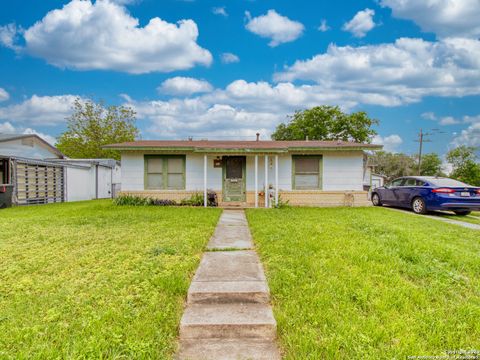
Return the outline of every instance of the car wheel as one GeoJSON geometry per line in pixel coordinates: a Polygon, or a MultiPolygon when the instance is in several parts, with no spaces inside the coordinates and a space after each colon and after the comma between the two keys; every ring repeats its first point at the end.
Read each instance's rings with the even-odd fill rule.
{"type": "Polygon", "coordinates": [[[427,210],[425,202],[421,197],[417,197],[413,199],[412,204],[412,210],[417,214],[426,214],[427,212],[427,210]]]}
{"type": "Polygon", "coordinates": [[[454,211],[455,214],[459,216],[465,216],[470,214],[472,212],[470,211],[467,210],[463,211],[454,211]]]}
{"type": "Polygon", "coordinates": [[[372,200],[371,200],[373,205],[376,206],[382,206],[382,203],[381,203],[379,195],[376,193],[375,192],[372,196],[372,200]]]}

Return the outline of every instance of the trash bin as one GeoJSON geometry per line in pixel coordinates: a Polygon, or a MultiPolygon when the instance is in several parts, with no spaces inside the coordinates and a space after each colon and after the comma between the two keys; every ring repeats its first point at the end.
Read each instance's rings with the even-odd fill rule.
{"type": "Polygon", "coordinates": [[[7,208],[12,206],[12,201],[13,185],[0,185],[0,209],[7,208]]]}

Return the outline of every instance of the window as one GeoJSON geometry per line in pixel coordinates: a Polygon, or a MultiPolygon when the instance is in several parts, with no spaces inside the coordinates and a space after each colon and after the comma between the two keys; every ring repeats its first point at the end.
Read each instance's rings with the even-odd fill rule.
{"type": "Polygon", "coordinates": [[[145,155],[145,188],[152,190],[180,190],[185,189],[185,156],[167,156],[145,155]]]}
{"type": "Polygon", "coordinates": [[[297,190],[303,190],[322,189],[322,156],[293,156],[293,188],[297,190]]]}
{"type": "Polygon", "coordinates": [[[390,183],[389,187],[396,187],[401,186],[404,180],[405,179],[401,178],[395,180],[390,183]]]}
{"type": "Polygon", "coordinates": [[[417,180],[415,179],[406,179],[402,186],[417,186],[417,180]]]}

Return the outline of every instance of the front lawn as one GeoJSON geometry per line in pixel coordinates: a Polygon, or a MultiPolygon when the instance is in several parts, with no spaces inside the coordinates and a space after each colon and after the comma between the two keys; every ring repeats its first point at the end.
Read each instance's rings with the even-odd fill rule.
{"type": "Polygon", "coordinates": [[[178,326],[191,277],[198,264],[203,248],[213,232],[220,213],[219,209],[156,207],[116,207],[109,201],[87,202],[25,207],[0,210],[0,359],[35,358],[41,359],[90,358],[151,358],[162,359],[170,357],[175,349],[178,326]]]}
{"type": "Polygon", "coordinates": [[[433,212],[435,213],[431,213],[431,215],[434,215],[447,218],[454,220],[466,222],[474,224],[480,225],[480,216],[478,212],[473,212],[469,215],[465,216],[459,216],[446,212],[433,212]]]}
{"type": "Polygon", "coordinates": [[[272,296],[274,311],[278,324],[280,343],[287,359],[399,359],[417,355],[444,355],[447,350],[480,349],[480,232],[426,218],[379,208],[346,208],[324,209],[288,208],[280,210],[250,209],[247,215],[256,245],[265,268],[272,296]]]}

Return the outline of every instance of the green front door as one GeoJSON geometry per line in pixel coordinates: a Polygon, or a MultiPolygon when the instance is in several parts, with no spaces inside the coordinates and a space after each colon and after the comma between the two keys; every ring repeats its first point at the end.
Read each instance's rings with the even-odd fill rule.
{"type": "Polygon", "coordinates": [[[245,182],[246,184],[245,176],[246,158],[241,156],[229,156],[223,158],[223,200],[227,202],[242,202],[246,201],[245,190],[245,182]]]}

